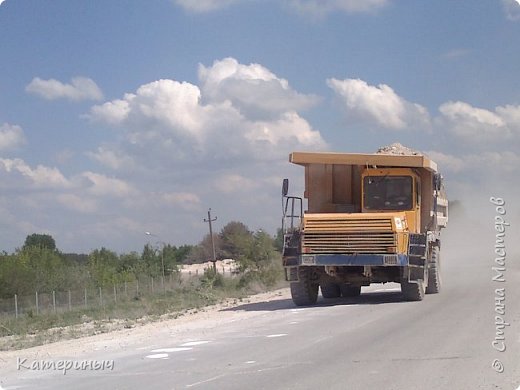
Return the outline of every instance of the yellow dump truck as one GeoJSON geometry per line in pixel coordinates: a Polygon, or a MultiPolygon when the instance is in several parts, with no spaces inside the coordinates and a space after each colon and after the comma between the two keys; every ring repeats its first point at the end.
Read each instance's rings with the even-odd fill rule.
{"type": "Polygon", "coordinates": [[[305,195],[307,210],[303,210],[305,201],[300,197],[288,196],[288,179],[284,180],[282,189],[283,201],[283,230],[284,234],[283,263],[286,279],[290,284],[292,299],[297,306],[316,304],[319,287],[324,298],[351,297],[360,295],[361,287],[374,283],[396,282],[400,284],[405,300],[421,301],[426,293],[438,293],[441,286],[440,263],[440,231],[448,222],[448,204],[441,175],[437,172],[437,165],[424,155],[364,154],[293,152],[289,158],[290,162],[305,167],[305,195]]]}

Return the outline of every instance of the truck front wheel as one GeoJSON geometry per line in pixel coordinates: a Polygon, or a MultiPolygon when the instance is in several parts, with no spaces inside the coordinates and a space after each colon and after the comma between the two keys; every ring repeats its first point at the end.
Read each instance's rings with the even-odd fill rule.
{"type": "Polygon", "coordinates": [[[428,285],[426,289],[426,294],[435,294],[440,292],[441,286],[440,263],[440,254],[439,247],[434,246],[431,251],[428,274],[428,285]]]}
{"type": "Polygon", "coordinates": [[[299,281],[291,282],[290,285],[291,294],[293,302],[298,306],[305,306],[312,305],[316,303],[318,294],[319,284],[311,280],[312,273],[311,270],[305,267],[300,267],[299,272],[299,281]]]}
{"type": "Polygon", "coordinates": [[[344,297],[357,297],[360,295],[361,291],[361,286],[358,286],[346,284],[342,284],[341,287],[341,295],[344,297]]]}
{"type": "Polygon", "coordinates": [[[406,300],[411,301],[422,301],[424,297],[425,292],[424,281],[422,280],[418,280],[414,283],[406,280],[401,280],[401,290],[403,295],[406,300]]]}
{"type": "Polygon", "coordinates": [[[336,298],[340,297],[341,294],[340,287],[337,283],[326,283],[320,285],[321,291],[323,298],[336,298]]]}

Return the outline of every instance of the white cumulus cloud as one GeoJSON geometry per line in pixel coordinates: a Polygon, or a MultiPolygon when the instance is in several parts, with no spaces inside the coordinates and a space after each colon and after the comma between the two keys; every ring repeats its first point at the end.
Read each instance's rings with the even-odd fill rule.
{"type": "Polygon", "coordinates": [[[106,122],[112,125],[116,125],[123,122],[127,117],[130,110],[129,106],[131,101],[135,95],[130,94],[126,94],[124,99],[118,99],[113,101],[107,102],[100,106],[96,106],[92,107],[90,116],[86,116],[98,120],[106,122]]]}
{"type": "Polygon", "coordinates": [[[223,8],[235,3],[243,2],[245,0],[174,0],[175,3],[186,10],[191,12],[200,13],[212,11],[223,8]]]}
{"type": "Polygon", "coordinates": [[[333,78],[327,80],[327,84],[338,96],[343,104],[343,107],[347,115],[376,125],[380,127],[396,130],[400,130],[415,127],[415,126],[423,128],[429,125],[430,119],[427,110],[421,105],[408,102],[397,94],[391,87],[385,84],[381,84],[377,86],[373,86],[360,79],[352,79],[338,80],[333,78]]]}
{"type": "Polygon", "coordinates": [[[484,141],[491,141],[500,142],[506,139],[510,139],[520,134],[520,106],[515,106],[509,105],[502,107],[496,107],[494,111],[475,107],[465,102],[456,101],[458,102],[448,102],[441,105],[438,109],[442,115],[440,119],[442,124],[447,128],[449,132],[460,138],[473,143],[480,143],[484,141]]]}
{"type": "Polygon", "coordinates": [[[500,176],[499,173],[508,173],[517,172],[520,167],[520,154],[512,151],[488,151],[479,153],[457,154],[457,155],[436,151],[429,151],[425,153],[440,166],[445,171],[456,173],[469,173],[473,175],[489,175],[492,177],[500,176]]]}
{"type": "Polygon", "coordinates": [[[92,79],[84,77],[76,77],[72,78],[70,83],[66,84],[54,79],[44,80],[36,76],[26,87],[26,91],[30,93],[44,98],[48,100],[65,99],[74,101],[87,100],[103,100],[103,94],[101,90],[92,79]]]}
{"type": "Polygon", "coordinates": [[[190,83],[167,79],[159,80],[143,85],[134,93],[126,93],[123,98],[92,107],[88,116],[93,121],[101,121],[122,129],[125,138],[117,144],[104,145],[90,156],[114,168],[125,168],[121,162],[126,159],[134,161],[137,165],[166,167],[182,162],[193,164],[199,162],[248,161],[286,158],[286,154],[294,148],[323,149],[326,145],[321,136],[298,112],[315,103],[315,97],[301,94],[291,89],[287,81],[276,76],[266,68],[258,64],[243,65],[231,58],[215,61],[211,67],[199,66],[200,87],[190,83]]]}
{"type": "Polygon", "coordinates": [[[15,149],[25,144],[26,141],[24,133],[21,127],[16,125],[12,125],[5,123],[0,126],[0,151],[15,149]]]}
{"type": "Polygon", "coordinates": [[[120,179],[107,177],[105,175],[88,171],[89,172],[85,172],[80,175],[88,181],[88,185],[87,189],[91,194],[99,196],[106,196],[125,197],[134,194],[135,190],[126,182],[120,179]]]}
{"type": "Polygon", "coordinates": [[[502,0],[502,1],[506,15],[507,18],[512,21],[519,21],[520,19],[520,1],[518,0],[502,0]]]}
{"type": "Polygon", "coordinates": [[[259,64],[251,64],[247,65],[241,64],[234,58],[227,58],[214,62],[210,68],[199,64],[199,77],[202,94],[206,101],[221,102],[228,100],[246,116],[252,118],[272,117],[288,111],[300,111],[306,109],[317,103],[317,97],[298,93],[291,88],[287,80],[278,77],[265,67],[259,64]]]}
{"type": "MultiPolygon", "coordinates": [[[[283,5],[301,14],[309,15],[313,17],[321,17],[332,12],[338,11],[349,13],[361,13],[372,12],[381,8],[390,3],[390,0],[282,0],[277,3],[283,5]]],[[[260,0],[174,0],[175,4],[190,12],[197,13],[203,13],[215,11],[235,4],[251,2],[253,1],[260,2],[260,0]]]]}
{"type": "Polygon", "coordinates": [[[300,13],[309,14],[313,16],[323,16],[332,12],[339,11],[350,13],[372,12],[389,4],[390,0],[288,0],[289,5],[300,13]]]}
{"type": "Polygon", "coordinates": [[[200,204],[201,202],[200,198],[197,194],[190,192],[169,192],[167,193],[160,194],[160,200],[168,205],[173,206],[179,206],[186,210],[200,210],[200,204]]]}
{"type": "Polygon", "coordinates": [[[251,178],[245,177],[241,175],[233,173],[229,173],[221,176],[214,180],[214,184],[215,188],[220,192],[228,194],[239,192],[248,192],[258,187],[259,183],[251,178]]]}
{"type": "Polygon", "coordinates": [[[0,174],[5,175],[14,175],[19,179],[26,179],[31,187],[38,188],[66,188],[70,186],[70,183],[58,169],[39,165],[35,168],[31,168],[27,163],[20,159],[6,159],[0,158],[0,174]]]}
{"type": "Polygon", "coordinates": [[[129,170],[134,170],[136,167],[134,160],[126,154],[116,150],[110,149],[110,147],[99,146],[96,151],[92,152],[87,152],[86,155],[92,159],[98,162],[104,166],[108,167],[113,170],[119,170],[125,168],[129,170]]]}
{"type": "Polygon", "coordinates": [[[75,194],[67,193],[63,193],[56,196],[59,203],[68,209],[73,211],[87,214],[96,212],[98,209],[98,205],[95,200],[82,196],[75,194]]]}

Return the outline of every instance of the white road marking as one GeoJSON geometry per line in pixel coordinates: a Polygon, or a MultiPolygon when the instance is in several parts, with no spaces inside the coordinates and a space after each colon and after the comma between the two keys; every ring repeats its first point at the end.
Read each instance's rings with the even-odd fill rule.
{"type": "Polygon", "coordinates": [[[283,333],[285,334],[274,334],[268,335],[265,337],[270,338],[274,338],[287,336],[287,334],[283,333]]]}
{"type": "Polygon", "coordinates": [[[197,386],[203,384],[213,381],[225,376],[225,374],[221,374],[216,376],[215,376],[202,381],[201,381],[186,385],[186,387],[190,388],[191,387],[197,386]]]}
{"type": "Polygon", "coordinates": [[[153,353],[168,352],[166,353],[175,352],[179,352],[184,351],[191,350],[194,348],[184,347],[176,347],[174,348],[167,348],[157,349],[150,351],[153,353]]]}
{"type": "Polygon", "coordinates": [[[160,353],[160,354],[147,355],[146,358],[153,359],[166,359],[168,358],[168,354],[164,353],[160,353]]]}
{"type": "Polygon", "coordinates": [[[252,360],[248,361],[246,361],[245,364],[253,364],[257,362],[253,360],[252,360]]]}
{"type": "Polygon", "coordinates": [[[201,341],[197,341],[187,342],[183,344],[181,344],[181,347],[187,347],[200,345],[208,343],[210,343],[210,341],[200,340],[201,341]]]}
{"type": "Polygon", "coordinates": [[[367,291],[370,292],[386,292],[399,291],[402,289],[398,287],[399,288],[390,288],[384,289],[386,288],[373,290],[371,291],[367,291]]]}
{"type": "Polygon", "coordinates": [[[297,324],[300,322],[294,321],[293,321],[288,324],[292,325],[297,324]]]}

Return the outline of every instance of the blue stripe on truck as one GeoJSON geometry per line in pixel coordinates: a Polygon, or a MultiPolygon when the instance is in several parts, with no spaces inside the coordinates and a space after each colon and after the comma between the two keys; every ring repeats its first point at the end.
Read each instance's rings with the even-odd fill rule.
{"type": "Polygon", "coordinates": [[[297,264],[293,265],[317,265],[322,266],[324,265],[339,266],[404,266],[408,265],[408,256],[404,254],[393,255],[365,254],[350,255],[344,254],[315,254],[313,255],[301,255],[297,257],[297,264]]]}

